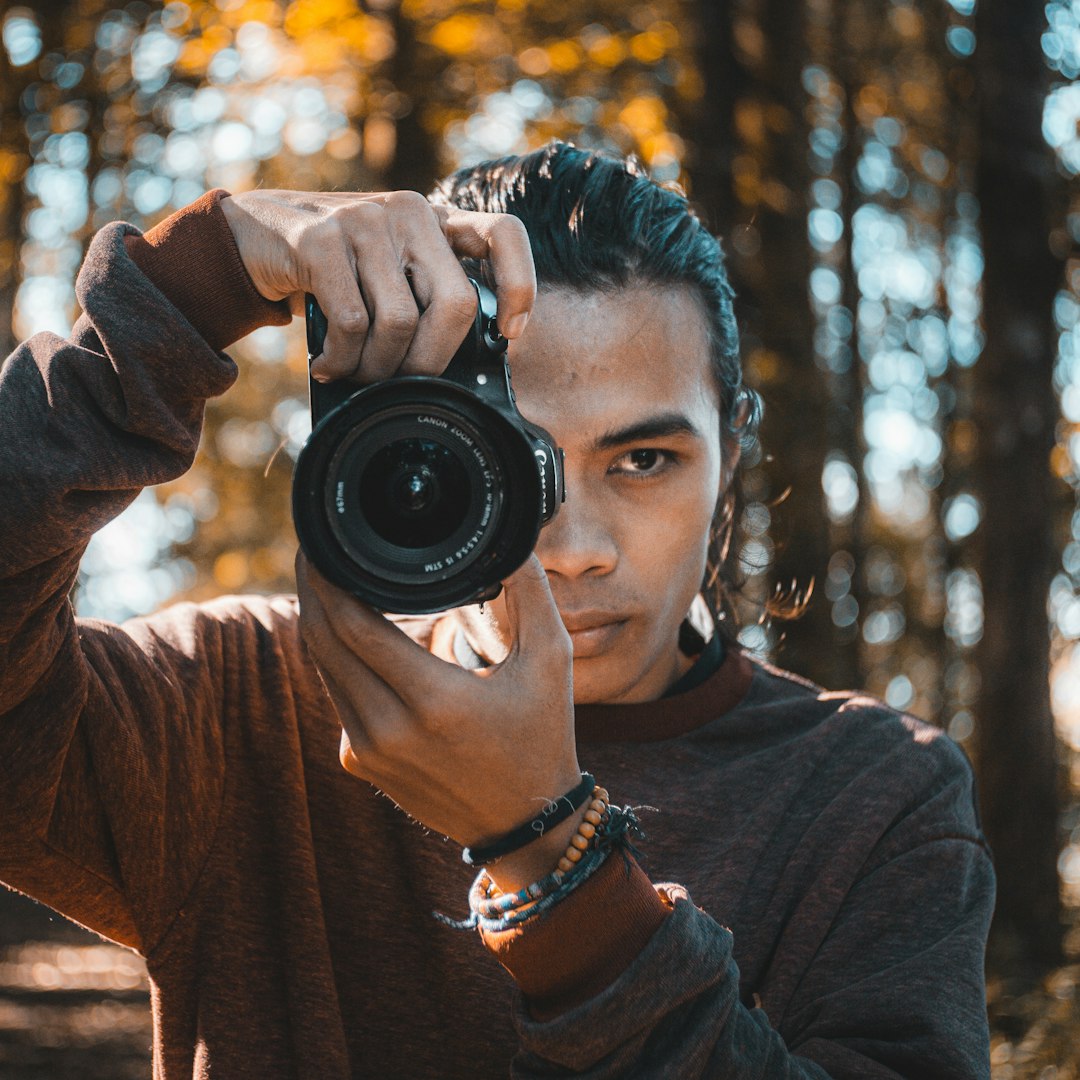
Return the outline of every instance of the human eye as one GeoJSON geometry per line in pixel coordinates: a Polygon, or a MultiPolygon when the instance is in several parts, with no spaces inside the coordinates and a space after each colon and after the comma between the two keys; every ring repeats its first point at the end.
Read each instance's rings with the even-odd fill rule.
{"type": "Polygon", "coordinates": [[[653,448],[637,448],[623,454],[613,463],[611,471],[620,474],[644,478],[658,475],[675,463],[675,455],[669,451],[653,448]]]}

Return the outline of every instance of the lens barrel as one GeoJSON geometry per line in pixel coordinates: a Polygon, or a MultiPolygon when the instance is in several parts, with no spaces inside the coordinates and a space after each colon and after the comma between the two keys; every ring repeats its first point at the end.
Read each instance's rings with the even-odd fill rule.
{"type": "Polygon", "coordinates": [[[490,597],[498,592],[498,583],[525,560],[537,541],[545,499],[534,441],[500,412],[455,383],[435,378],[403,377],[361,389],[325,418],[312,434],[297,463],[293,492],[293,515],[302,548],[325,576],[366,602],[383,610],[405,613],[429,613],[490,597]]]}

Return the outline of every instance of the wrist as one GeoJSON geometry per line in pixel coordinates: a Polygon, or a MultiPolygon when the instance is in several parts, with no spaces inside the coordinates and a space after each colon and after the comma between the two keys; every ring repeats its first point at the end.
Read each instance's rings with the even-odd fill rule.
{"type": "Polygon", "coordinates": [[[586,802],[567,819],[547,831],[540,838],[521,849],[505,856],[485,868],[495,885],[503,892],[514,892],[543,877],[554,870],[580,825],[588,806],[586,802]]]}
{"type": "Polygon", "coordinates": [[[164,220],[141,237],[131,236],[126,239],[127,252],[140,269],[182,313],[202,337],[215,349],[226,347],[261,325],[284,325],[292,320],[287,305],[269,302],[256,291],[240,257],[223,208],[231,201],[226,193],[218,188],[164,220]]]}

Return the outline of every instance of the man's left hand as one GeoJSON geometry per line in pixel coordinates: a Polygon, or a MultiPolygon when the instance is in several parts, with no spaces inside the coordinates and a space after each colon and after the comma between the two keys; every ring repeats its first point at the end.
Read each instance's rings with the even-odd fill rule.
{"type": "MultiPolygon", "coordinates": [[[[504,583],[512,643],[505,660],[479,672],[464,670],[432,655],[384,617],[326,581],[300,553],[296,562],[302,633],[342,724],[341,762],[348,771],[380,788],[413,817],[465,846],[491,841],[539,813],[545,802],[570,790],[580,779],[574,734],[571,643],[560,619],[544,571],[535,555],[504,583]]],[[[509,856],[499,878],[500,885],[518,887],[518,877],[551,870],[577,823],[574,819],[528,848],[526,861],[509,856]]]]}

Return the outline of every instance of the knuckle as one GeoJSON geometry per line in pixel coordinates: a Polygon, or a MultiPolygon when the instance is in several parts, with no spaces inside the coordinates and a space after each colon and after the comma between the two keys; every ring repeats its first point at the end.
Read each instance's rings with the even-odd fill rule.
{"type": "Polygon", "coordinates": [[[346,378],[355,372],[358,366],[358,361],[347,361],[333,355],[327,355],[322,368],[322,373],[328,381],[334,381],[346,378]]]}
{"type": "Polygon", "coordinates": [[[388,194],[385,205],[391,210],[409,213],[433,213],[431,206],[426,197],[417,191],[409,190],[399,190],[388,194]]]}
{"type": "Polygon", "coordinates": [[[370,321],[366,312],[359,309],[343,313],[335,319],[342,332],[349,335],[362,334],[368,330],[370,321]]]}
{"type": "Polygon", "coordinates": [[[329,216],[318,219],[312,222],[305,227],[300,237],[300,244],[303,249],[317,255],[326,251],[328,246],[338,244],[343,234],[342,224],[333,214],[329,216]]]}
{"type": "Polygon", "coordinates": [[[493,215],[489,228],[489,236],[493,242],[507,244],[528,244],[529,240],[527,229],[521,219],[511,214],[500,214],[493,215]]]}
{"type": "Polygon", "coordinates": [[[414,334],[419,316],[417,309],[413,306],[402,303],[397,303],[376,314],[376,321],[382,331],[391,338],[409,340],[414,334]]]}
{"type": "Polygon", "coordinates": [[[405,726],[397,724],[389,724],[380,729],[377,735],[376,750],[381,760],[388,765],[394,762],[404,762],[415,756],[416,748],[405,726]]]}
{"type": "Polygon", "coordinates": [[[466,282],[463,286],[440,298],[438,302],[445,316],[454,323],[464,324],[472,321],[476,314],[477,306],[476,294],[470,285],[466,282]]]}

